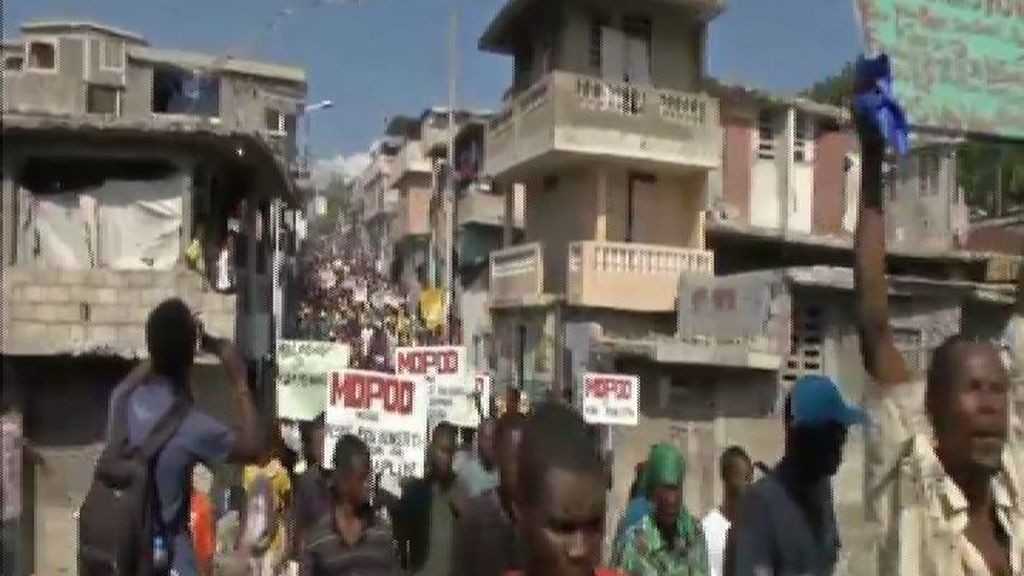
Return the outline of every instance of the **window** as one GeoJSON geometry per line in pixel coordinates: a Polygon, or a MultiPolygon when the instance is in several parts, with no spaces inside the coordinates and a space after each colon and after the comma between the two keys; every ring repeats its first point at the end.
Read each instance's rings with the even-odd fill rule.
{"type": "Polygon", "coordinates": [[[4,71],[9,72],[15,72],[23,70],[24,60],[24,56],[19,54],[20,55],[9,55],[4,58],[4,71]]]}
{"type": "Polygon", "coordinates": [[[794,162],[811,162],[813,159],[813,153],[815,129],[813,118],[807,115],[798,112],[795,116],[794,145],[793,158],[794,162]]]}
{"type": "Polygon", "coordinates": [[[651,49],[652,27],[650,18],[639,16],[626,16],[623,23],[623,30],[625,41],[625,61],[624,80],[629,83],[646,85],[651,83],[651,49]]]}
{"type": "Polygon", "coordinates": [[[27,51],[28,70],[56,70],[56,64],[57,56],[55,43],[40,41],[33,41],[28,44],[27,51]]]}
{"type": "Polygon", "coordinates": [[[87,113],[94,114],[119,115],[119,102],[120,94],[117,88],[113,87],[97,85],[87,85],[87,113]]]}
{"type": "Polygon", "coordinates": [[[933,154],[922,154],[917,158],[918,170],[918,182],[920,194],[923,197],[939,195],[939,159],[937,155],[933,154]]]}
{"type": "Polygon", "coordinates": [[[265,111],[265,118],[264,129],[270,133],[279,134],[285,134],[285,115],[278,110],[271,108],[267,108],[265,111]]]}
{"type": "Polygon", "coordinates": [[[771,111],[762,110],[758,116],[757,157],[763,159],[775,159],[776,129],[777,124],[775,116],[771,111]]]}
{"type": "Polygon", "coordinates": [[[106,70],[114,70],[119,71],[124,69],[124,62],[125,58],[124,49],[124,43],[113,39],[106,39],[101,42],[101,55],[100,68],[106,70]]]}
{"type": "Polygon", "coordinates": [[[219,117],[220,111],[220,78],[209,74],[167,65],[157,65],[153,69],[152,112],[159,114],[170,114],[219,117]]]}

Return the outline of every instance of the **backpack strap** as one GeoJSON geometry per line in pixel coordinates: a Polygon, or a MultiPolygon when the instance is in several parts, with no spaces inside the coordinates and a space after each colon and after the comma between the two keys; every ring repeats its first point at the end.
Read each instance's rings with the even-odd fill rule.
{"type": "Polygon", "coordinates": [[[127,446],[129,441],[128,423],[129,417],[129,411],[132,395],[146,379],[133,373],[127,380],[127,387],[118,400],[118,402],[111,414],[114,421],[112,426],[110,442],[109,441],[108,446],[119,450],[127,446]]]}
{"type": "Polygon", "coordinates": [[[175,434],[189,411],[190,403],[186,400],[179,397],[174,402],[169,410],[158,420],[141,445],[139,449],[140,454],[147,460],[151,460],[175,434]]]}

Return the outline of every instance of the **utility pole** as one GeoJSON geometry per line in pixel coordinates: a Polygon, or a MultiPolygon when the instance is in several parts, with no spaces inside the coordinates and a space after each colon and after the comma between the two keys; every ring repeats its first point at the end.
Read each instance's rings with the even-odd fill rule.
{"type": "Polygon", "coordinates": [[[446,285],[447,312],[446,317],[448,342],[453,345],[456,340],[456,329],[454,320],[456,316],[455,303],[457,291],[457,275],[455,269],[455,245],[457,220],[455,216],[456,205],[455,176],[455,141],[456,129],[455,124],[456,116],[455,111],[457,87],[457,36],[458,16],[457,5],[453,4],[451,12],[449,36],[448,136],[444,211],[446,220],[445,224],[446,238],[446,285]]]}

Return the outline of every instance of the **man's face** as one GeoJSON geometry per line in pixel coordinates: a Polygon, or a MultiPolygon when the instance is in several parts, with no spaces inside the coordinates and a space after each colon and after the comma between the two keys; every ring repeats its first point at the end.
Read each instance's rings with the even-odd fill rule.
{"type": "Polygon", "coordinates": [[[478,454],[482,463],[489,467],[494,464],[496,458],[495,437],[495,422],[492,420],[484,420],[480,426],[478,434],[478,454]]]}
{"type": "Polygon", "coordinates": [[[334,485],[337,495],[345,502],[358,506],[368,502],[368,483],[371,473],[370,460],[365,456],[357,456],[352,463],[349,470],[336,470],[334,474],[334,485]]]}
{"type": "Polygon", "coordinates": [[[949,395],[943,409],[934,417],[939,453],[944,464],[948,467],[976,466],[991,470],[998,470],[1001,466],[1001,459],[1008,432],[1009,377],[994,347],[979,344],[959,345],[952,353],[956,355],[948,377],[949,395]]]}
{"type": "Polygon", "coordinates": [[[305,435],[303,440],[304,458],[309,462],[320,468],[323,468],[324,462],[324,427],[321,425],[311,425],[305,435]]]}
{"type": "Polygon", "coordinates": [[[670,531],[676,524],[678,520],[682,501],[681,492],[681,486],[678,484],[667,484],[659,483],[654,487],[653,500],[655,511],[655,518],[659,527],[670,531]]]}
{"type": "Polygon", "coordinates": [[[834,476],[838,471],[843,459],[843,452],[848,432],[846,426],[832,421],[822,426],[806,427],[795,426],[790,430],[789,441],[794,443],[799,447],[800,457],[803,466],[811,476],[818,478],[826,478],[834,476]]]}
{"type": "Polygon", "coordinates": [[[727,495],[734,498],[738,498],[742,496],[752,482],[753,478],[753,467],[749,460],[742,457],[736,456],[727,460],[725,463],[723,478],[724,488],[727,495]]]}
{"type": "Polygon", "coordinates": [[[529,552],[528,573],[532,576],[592,576],[600,558],[603,535],[603,524],[605,512],[605,494],[600,475],[572,472],[555,468],[547,472],[543,494],[524,514],[523,523],[524,534],[529,552]]]}
{"type": "Polygon", "coordinates": [[[455,441],[454,434],[445,432],[446,433],[435,433],[430,445],[429,456],[431,470],[435,477],[442,479],[449,479],[453,474],[453,462],[455,447],[455,441]]]}

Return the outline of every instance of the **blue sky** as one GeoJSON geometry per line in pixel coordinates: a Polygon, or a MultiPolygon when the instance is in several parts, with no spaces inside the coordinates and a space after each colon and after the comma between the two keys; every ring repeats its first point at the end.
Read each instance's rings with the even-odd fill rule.
{"type": "MultiPolygon", "coordinates": [[[[363,151],[381,131],[387,117],[398,113],[419,113],[425,106],[446,102],[446,47],[447,19],[452,2],[459,3],[460,105],[494,109],[511,78],[509,59],[479,52],[475,46],[480,33],[505,0],[362,0],[358,5],[342,0],[319,0],[322,6],[310,7],[316,0],[3,0],[3,37],[15,35],[19,24],[28,20],[59,18],[89,19],[120,26],[143,34],[153,45],[217,53],[244,49],[250,57],[305,66],[310,82],[310,102],[329,97],[336,108],[315,113],[313,129],[313,154],[342,166],[346,158],[363,151]],[[275,17],[283,8],[293,8],[291,16],[275,17]],[[268,22],[277,23],[266,33],[268,22]]],[[[712,23],[709,69],[716,76],[781,91],[795,91],[837,70],[860,49],[852,0],[728,0],[728,10],[712,23]]]]}

